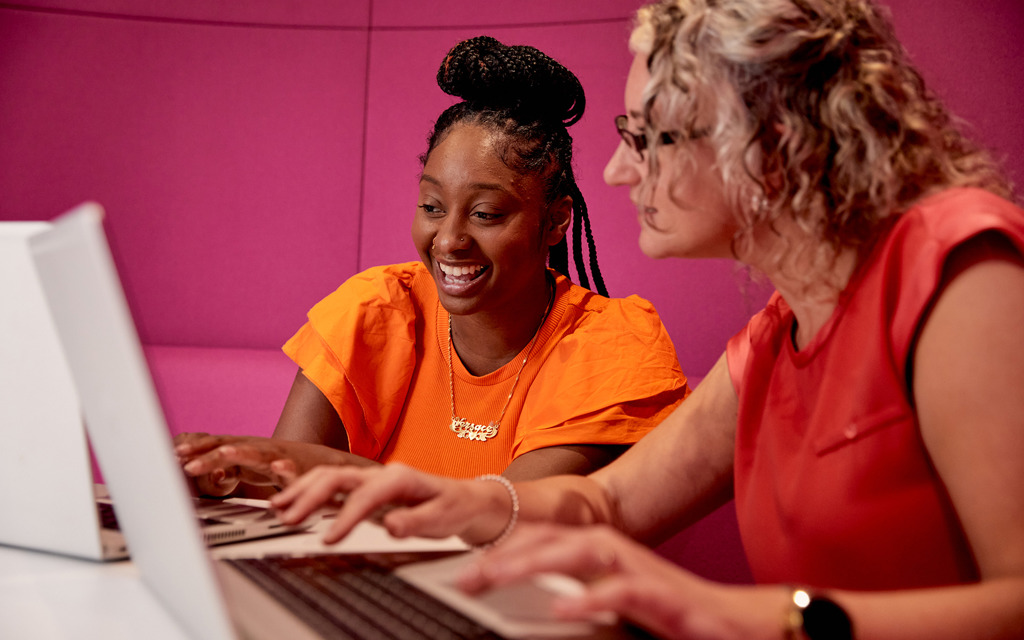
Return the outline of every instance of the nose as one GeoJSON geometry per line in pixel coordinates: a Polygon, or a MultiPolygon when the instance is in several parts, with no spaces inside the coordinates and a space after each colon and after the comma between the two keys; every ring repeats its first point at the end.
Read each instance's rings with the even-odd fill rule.
{"type": "Polygon", "coordinates": [[[471,241],[463,216],[453,215],[447,215],[438,225],[433,241],[433,247],[442,253],[448,255],[469,247],[471,241]]]}
{"type": "Polygon", "coordinates": [[[635,158],[632,152],[624,142],[620,142],[604,169],[603,178],[608,185],[615,186],[631,186],[639,183],[641,176],[640,161],[635,158]]]}

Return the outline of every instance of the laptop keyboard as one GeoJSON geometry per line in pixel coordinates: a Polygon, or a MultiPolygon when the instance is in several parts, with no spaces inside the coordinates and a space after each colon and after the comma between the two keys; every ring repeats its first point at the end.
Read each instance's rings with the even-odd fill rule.
{"type": "MultiPolygon", "coordinates": [[[[273,514],[269,509],[244,505],[240,505],[205,499],[193,499],[196,508],[215,510],[206,517],[196,516],[200,525],[230,524],[236,519],[255,514],[262,518],[273,518],[273,514]]],[[[120,526],[113,506],[110,502],[96,501],[101,526],[105,529],[120,531],[120,526]]],[[[241,535],[238,531],[224,534],[229,538],[236,538],[241,535]]]]}
{"type": "Polygon", "coordinates": [[[112,504],[105,502],[96,502],[97,506],[101,525],[103,528],[112,530],[119,531],[120,527],[112,504]]]}
{"type": "Polygon", "coordinates": [[[364,556],[325,555],[305,557],[272,557],[224,560],[260,586],[322,636],[334,638],[455,639],[496,639],[500,637],[459,612],[397,577],[387,568],[364,556]]]}

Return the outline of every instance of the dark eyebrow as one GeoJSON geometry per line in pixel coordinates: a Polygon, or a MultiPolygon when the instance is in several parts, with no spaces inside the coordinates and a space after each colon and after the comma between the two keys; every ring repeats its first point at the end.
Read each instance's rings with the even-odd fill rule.
{"type": "MultiPolygon", "coordinates": [[[[486,183],[482,182],[469,185],[469,187],[476,190],[499,191],[507,194],[507,189],[501,185],[496,183],[486,183]]],[[[420,179],[421,182],[428,182],[439,187],[443,187],[440,181],[427,174],[421,174],[420,179]]]]}

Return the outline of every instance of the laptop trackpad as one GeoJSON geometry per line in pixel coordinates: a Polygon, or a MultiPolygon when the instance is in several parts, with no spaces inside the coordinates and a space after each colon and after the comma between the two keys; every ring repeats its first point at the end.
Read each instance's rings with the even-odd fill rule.
{"type": "Polygon", "coordinates": [[[510,638],[547,637],[571,637],[606,638],[629,637],[628,633],[616,624],[615,615],[607,614],[592,621],[567,621],[554,618],[550,603],[558,596],[579,593],[583,586],[573,578],[555,574],[543,574],[523,582],[498,588],[476,596],[467,595],[455,586],[455,578],[473,559],[473,554],[461,554],[453,557],[401,566],[394,570],[400,577],[501,635],[510,638]]]}

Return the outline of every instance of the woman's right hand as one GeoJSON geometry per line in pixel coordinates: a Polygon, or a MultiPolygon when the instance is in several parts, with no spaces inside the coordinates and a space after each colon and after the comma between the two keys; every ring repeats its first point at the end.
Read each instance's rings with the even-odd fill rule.
{"type": "Polygon", "coordinates": [[[312,467],[325,464],[376,464],[367,459],[319,444],[264,437],[186,433],[175,437],[175,450],[187,476],[191,477],[200,495],[221,497],[233,494],[241,483],[259,487],[283,487],[312,467]]]}
{"type": "Polygon", "coordinates": [[[272,505],[280,511],[279,518],[287,524],[297,524],[320,507],[341,502],[342,506],[324,536],[324,542],[330,544],[341,540],[362,520],[371,519],[381,524],[391,535],[399,538],[413,536],[437,538],[458,535],[470,542],[484,542],[496,538],[504,528],[511,514],[511,499],[506,489],[498,483],[451,479],[420,472],[401,464],[391,464],[377,467],[321,466],[303,475],[271,498],[272,505]]]}

